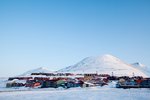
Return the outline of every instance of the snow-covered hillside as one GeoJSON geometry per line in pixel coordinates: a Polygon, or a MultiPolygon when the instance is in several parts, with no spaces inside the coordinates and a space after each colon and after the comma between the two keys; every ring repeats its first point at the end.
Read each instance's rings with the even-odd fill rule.
{"type": "Polygon", "coordinates": [[[106,55],[94,57],[88,57],[84,59],[78,63],[72,66],[67,67],[58,71],[59,72],[68,72],[85,73],[95,73],[97,72],[101,74],[110,74],[110,76],[113,72],[113,75],[124,76],[124,75],[133,76],[133,75],[147,77],[147,75],[146,75],[141,71],[139,69],[135,68],[131,65],[124,62],[119,59],[118,58],[108,54],[106,55]]]}
{"type": "Polygon", "coordinates": [[[142,64],[138,62],[131,64],[133,67],[141,71],[147,75],[150,76],[150,68],[149,68],[143,64],[142,64]]]}
{"type": "Polygon", "coordinates": [[[133,66],[142,68],[146,67],[144,64],[137,62],[132,64],[133,66]]]}
{"type": "Polygon", "coordinates": [[[53,72],[48,69],[44,67],[42,67],[32,70],[26,72],[21,75],[18,76],[30,76],[32,72],[33,73],[49,73],[53,72]]]}

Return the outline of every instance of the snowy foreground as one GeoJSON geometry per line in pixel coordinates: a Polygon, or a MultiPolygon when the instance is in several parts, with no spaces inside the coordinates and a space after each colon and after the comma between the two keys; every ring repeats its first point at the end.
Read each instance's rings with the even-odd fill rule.
{"type": "Polygon", "coordinates": [[[7,92],[9,91],[2,92],[1,90],[0,95],[0,100],[150,100],[150,89],[121,89],[106,87],[92,87],[90,88],[75,88],[63,90],[59,89],[38,89],[19,91],[13,91],[7,92]]]}

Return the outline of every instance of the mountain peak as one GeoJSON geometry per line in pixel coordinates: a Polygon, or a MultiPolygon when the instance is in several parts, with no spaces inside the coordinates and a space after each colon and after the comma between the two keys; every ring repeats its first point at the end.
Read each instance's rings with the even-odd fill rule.
{"type": "Polygon", "coordinates": [[[103,57],[107,57],[114,58],[114,56],[110,54],[105,54],[101,56],[103,57]]]}
{"type": "Polygon", "coordinates": [[[145,76],[143,77],[147,76],[139,70],[126,63],[118,58],[109,54],[105,54],[105,55],[93,57],[88,57],[82,60],[76,64],[65,68],[58,71],[63,72],[68,72],[83,73],[83,72],[86,73],[93,73],[97,72],[101,74],[109,74],[111,75],[113,71],[114,75],[123,76],[132,76],[133,74],[133,73],[138,76],[145,76]]]}
{"type": "Polygon", "coordinates": [[[106,55],[98,56],[98,58],[105,60],[120,60],[120,59],[114,56],[109,54],[104,54],[106,55]]]}

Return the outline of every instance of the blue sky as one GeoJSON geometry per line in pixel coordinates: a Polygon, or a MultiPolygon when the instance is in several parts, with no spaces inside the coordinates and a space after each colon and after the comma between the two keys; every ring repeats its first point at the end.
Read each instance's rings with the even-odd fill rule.
{"type": "Polygon", "coordinates": [[[150,0],[0,0],[0,70],[0,76],[11,76],[20,74],[28,70],[40,67],[46,67],[52,70],[56,70],[76,63],[82,59],[88,56],[93,56],[107,54],[111,54],[129,63],[140,62],[150,67],[149,57],[150,58],[150,17],[150,0]]]}

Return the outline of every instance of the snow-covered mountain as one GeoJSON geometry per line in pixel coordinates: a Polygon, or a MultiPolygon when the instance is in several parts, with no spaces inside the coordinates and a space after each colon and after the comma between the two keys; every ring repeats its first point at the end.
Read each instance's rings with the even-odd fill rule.
{"type": "Polygon", "coordinates": [[[33,73],[49,73],[53,72],[48,69],[44,67],[42,67],[32,70],[30,70],[26,72],[21,75],[18,76],[30,76],[32,72],[33,73]]]}
{"type": "Polygon", "coordinates": [[[131,76],[135,75],[136,76],[142,76],[147,77],[147,75],[138,69],[133,67],[133,66],[122,61],[116,57],[112,56],[113,55],[106,54],[106,55],[94,57],[88,57],[84,59],[76,64],[65,68],[58,71],[59,72],[67,72],[84,73],[97,73],[95,72],[102,74],[106,74],[122,76],[126,75],[131,76]]]}
{"type": "Polygon", "coordinates": [[[143,64],[138,62],[131,64],[133,67],[141,71],[147,75],[150,76],[150,68],[149,68],[143,64]]]}

